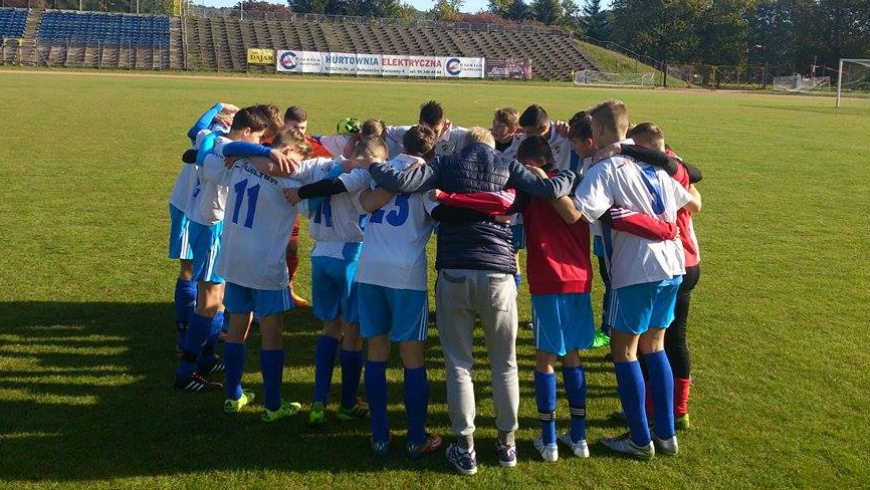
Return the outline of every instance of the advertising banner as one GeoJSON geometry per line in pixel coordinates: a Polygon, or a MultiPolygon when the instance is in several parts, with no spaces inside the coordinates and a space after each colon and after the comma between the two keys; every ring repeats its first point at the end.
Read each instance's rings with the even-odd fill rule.
{"type": "Polygon", "coordinates": [[[485,78],[501,78],[528,79],[532,79],[532,65],[531,60],[513,59],[488,59],[486,62],[485,78]]]}
{"type": "Polygon", "coordinates": [[[276,63],[275,50],[269,49],[249,48],[247,51],[247,63],[250,65],[273,65],[276,63]]]}
{"type": "Polygon", "coordinates": [[[448,57],[366,54],[280,50],[275,61],[277,71],[295,73],[314,73],[344,75],[383,76],[434,78],[484,78],[485,62],[484,58],[448,57]]]}
{"type": "Polygon", "coordinates": [[[277,55],[276,68],[278,72],[309,73],[324,73],[322,65],[321,53],[309,51],[296,51],[280,50],[277,55]]]}

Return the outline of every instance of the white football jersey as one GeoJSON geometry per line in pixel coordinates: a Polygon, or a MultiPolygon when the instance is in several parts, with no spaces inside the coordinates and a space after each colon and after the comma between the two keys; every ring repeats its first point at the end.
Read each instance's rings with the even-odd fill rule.
{"type": "Polygon", "coordinates": [[[271,177],[260,173],[249,159],[240,159],[230,171],[228,182],[228,208],[221,240],[221,251],[217,265],[217,272],[229,282],[252,289],[269,290],[281,290],[289,286],[286,261],[286,248],[297,214],[297,207],[285,202],[282,189],[301,186],[300,182],[292,179],[271,177]]]}
{"type": "MultiPolygon", "coordinates": [[[[309,218],[309,231],[311,238],[316,241],[311,253],[311,257],[322,256],[346,260],[347,243],[357,244],[362,241],[366,213],[359,208],[354,195],[359,189],[368,187],[371,180],[366,171],[356,169],[349,174],[342,174],[341,178],[349,192],[324,197],[320,208],[309,218]]],[[[316,182],[325,178],[334,165],[341,165],[337,161],[321,158],[303,161],[294,178],[305,184],[316,182]]],[[[353,251],[359,247],[351,247],[353,251]]]]}
{"type": "MultiPolygon", "coordinates": [[[[170,196],[169,203],[189,216],[190,213],[190,207],[193,196],[198,187],[197,165],[184,163],[178,176],[170,196]]],[[[191,149],[198,150],[201,146],[203,139],[213,131],[204,128],[197,135],[191,149]]]]}
{"type": "MultiPolygon", "coordinates": [[[[452,122],[448,122],[448,127],[436,141],[434,149],[436,156],[449,156],[460,151],[468,145],[468,130],[464,128],[452,125],[452,122]]],[[[400,154],[403,147],[403,139],[404,135],[412,126],[389,126],[386,131],[387,137],[387,145],[390,151],[390,157],[395,158],[400,154]]]]}
{"type": "MultiPolygon", "coordinates": [[[[370,215],[364,234],[364,245],[355,277],[356,282],[377,285],[397,289],[427,291],[427,260],[426,245],[432,232],[434,223],[429,214],[438,204],[430,200],[428,193],[397,194],[384,206],[370,215]]],[[[387,164],[398,170],[403,170],[421,160],[415,157],[400,155],[387,164]]],[[[359,199],[361,191],[355,197],[359,199]]]]}
{"type": "Polygon", "coordinates": [[[220,155],[221,148],[232,141],[222,136],[217,138],[213,153],[206,156],[203,165],[197,169],[198,184],[193,194],[188,216],[190,220],[203,225],[209,226],[223,220],[227,197],[227,184],[231,171],[225,167],[225,161],[220,155]]]}
{"type": "MultiPolygon", "coordinates": [[[[554,125],[551,124],[550,133],[548,140],[549,145],[554,158],[555,164],[558,170],[566,170],[579,171],[580,158],[573,152],[569,139],[558,134],[554,125]]],[[[522,133],[518,133],[514,138],[512,145],[502,153],[503,159],[511,160],[515,159],[520,145],[527,137],[522,133]]]]}
{"type": "MultiPolygon", "coordinates": [[[[596,220],[613,205],[675,223],[677,210],[691,201],[691,195],[662,169],[639,163],[628,157],[620,155],[600,162],[590,168],[575,192],[575,201],[579,210],[589,222],[596,220]]],[[[666,280],[685,273],[685,258],[680,240],[652,241],[602,225],[602,237],[605,247],[605,255],[614,289],[637,284],[666,280]]]]}

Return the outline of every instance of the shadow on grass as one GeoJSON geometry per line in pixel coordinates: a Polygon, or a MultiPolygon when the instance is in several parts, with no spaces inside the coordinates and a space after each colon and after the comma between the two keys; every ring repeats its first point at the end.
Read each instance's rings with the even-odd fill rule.
{"type": "MultiPolygon", "coordinates": [[[[362,472],[401,469],[454,472],[439,454],[414,464],[403,457],[405,420],[401,381],[389,383],[390,418],[395,434],[391,457],[381,460],[370,457],[368,422],[343,423],[333,420],[326,428],[309,428],[305,411],[295,418],[267,425],[259,420],[260,404],[234,417],[222,412],[223,393],[183,394],[171,389],[175,362],[171,304],[0,302],[0,316],[6,321],[0,336],[0,429],[0,472],[7,481],[79,481],[140,476],[176,475],[217,470],[252,470],[362,472]]],[[[322,325],[305,310],[289,313],[285,326],[286,369],[283,396],[307,404],[313,394],[313,363],[315,344],[322,325]]],[[[446,437],[451,426],[444,406],[446,394],[444,382],[432,380],[429,426],[446,437]]],[[[249,340],[245,386],[262,395],[262,384],[259,375],[259,335],[254,331],[249,340]]],[[[478,405],[488,404],[491,396],[485,348],[478,344],[476,370],[485,374],[486,382],[477,382],[478,405]]],[[[534,396],[529,360],[521,357],[521,390],[524,397],[534,396]]],[[[443,362],[437,338],[429,339],[430,370],[443,373],[443,362]]],[[[493,417],[480,414],[477,425],[482,428],[494,425],[493,417]]],[[[536,427],[535,417],[521,417],[521,427],[536,427]]],[[[332,399],[337,399],[339,372],[335,372],[332,399]]],[[[590,358],[593,370],[606,368],[602,359],[600,364],[590,358]]],[[[399,369],[398,348],[390,365],[399,369]]],[[[590,396],[608,396],[590,389],[590,396]]]]}

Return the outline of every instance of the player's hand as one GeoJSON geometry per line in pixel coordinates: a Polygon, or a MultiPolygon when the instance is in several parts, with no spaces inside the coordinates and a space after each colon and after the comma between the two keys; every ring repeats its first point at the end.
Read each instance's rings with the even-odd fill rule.
{"type": "Polygon", "coordinates": [[[299,163],[298,161],[277,150],[274,149],[270,151],[270,158],[276,165],[279,173],[283,176],[290,176],[296,173],[299,163]]]}
{"type": "Polygon", "coordinates": [[[232,104],[224,103],[222,103],[222,111],[220,111],[224,114],[231,115],[233,115],[241,110],[239,107],[232,104]]]}
{"type": "Polygon", "coordinates": [[[603,160],[611,158],[616,155],[621,154],[622,148],[620,143],[614,143],[606,147],[598,150],[597,150],[592,159],[593,164],[597,163],[603,160]]]}
{"type": "Polygon", "coordinates": [[[228,127],[230,127],[232,124],[234,116],[230,114],[218,114],[215,118],[218,123],[228,127]]]}
{"type": "Polygon", "coordinates": [[[569,132],[570,130],[570,126],[567,122],[563,121],[557,121],[553,123],[553,125],[557,134],[562,137],[568,137],[569,132]]]}
{"type": "Polygon", "coordinates": [[[299,188],[285,188],[283,191],[284,197],[287,202],[291,204],[298,204],[301,200],[299,196],[299,188]]]}
{"type": "Polygon", "coordinates": [[[547,179],[548,177],[545,171],[544,171],[539,167],[535,167],[526,165],[526,169],[535,174],[542,179],[547,179]]]}
{"type": "Polygon", "coordinates": [[[438,202],[439,198],[443,192],[438,189],[434,189],[430,191],[430,199],[434,202],[438,202]]]}
{"type": "Polygon", "coordinates": [[[511,223],[512,217],[503,215],[499,215],[494,217],[495,221],[502,224],[507,224],[511,223]]]}

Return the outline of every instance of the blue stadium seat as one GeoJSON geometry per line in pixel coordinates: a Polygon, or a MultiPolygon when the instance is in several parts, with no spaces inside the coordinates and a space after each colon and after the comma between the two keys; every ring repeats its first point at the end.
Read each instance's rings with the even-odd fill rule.
{"type": "Polygon", "coordinates": [[[80,44],[86,42],[100,42],[104,44],[118,44],[144,47],[157,46],[168,46],[170,38],[168,17],[162,16],[119,14],[69,11],[45,11],[37,37],[44,41],[80,44]]]}
{"type": "Polygon", "coordinates": [[[19,38],[23,36],[27,19],[28,12],[26,9],[8,8],[0,8],[0,38],[19,38]]]}

